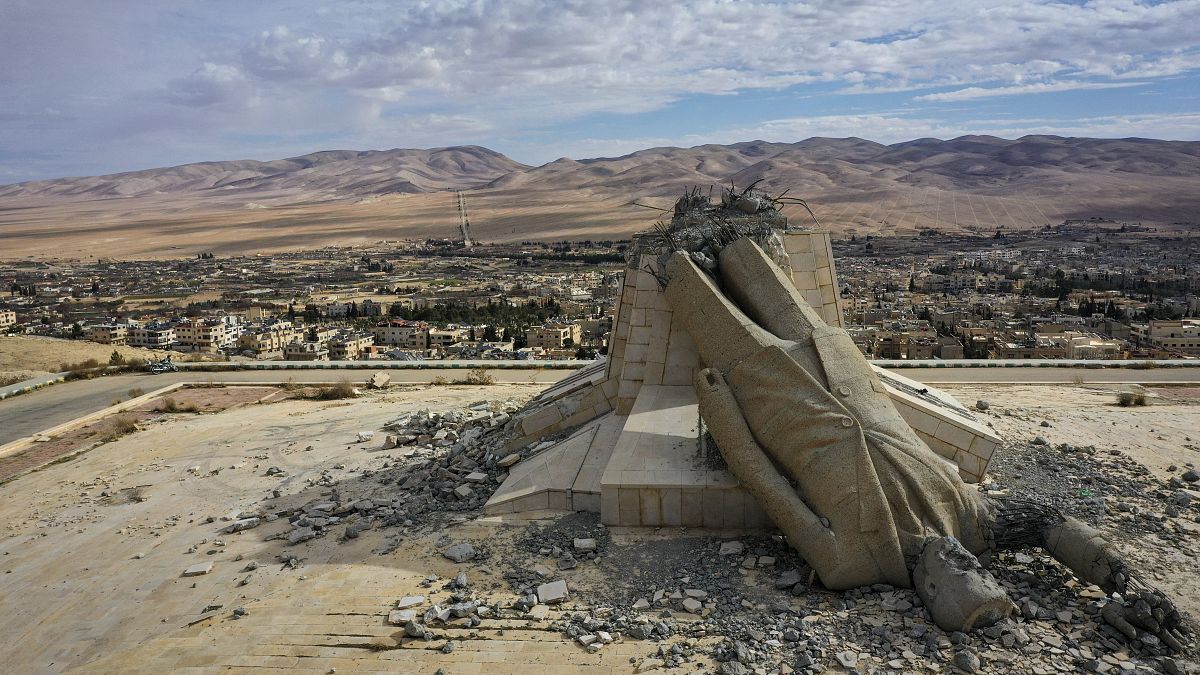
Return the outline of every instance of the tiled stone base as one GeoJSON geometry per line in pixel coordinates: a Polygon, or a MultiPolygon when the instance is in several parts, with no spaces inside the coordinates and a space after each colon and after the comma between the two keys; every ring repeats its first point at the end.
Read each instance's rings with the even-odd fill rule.
{"type": "Polygon", "coordinates": [[[771,523],[759,506],[727,471],[710,468],[701,448],[699,417],[694,387],[644,385],[618,439],[601,484],[601,519],[607,525],[640,526],[683,526],[732,529],[752,529],[769,527],[771,523]]]}
{"type": "Polygon", "coordinates": [[[508,477],[483,508],[489,515],[547,509],[600,512],[600,477],[609,460],[624,419],[610,413],[584,426],[567,438],[537,455],[512,467],[508,477]]]}
{"type": "Polygon", "coordinates": [[[1002,441],[998,435],[978,420],[950,395],[937,389],[891,372],[875,368],[902,417],[935,453],[955,463],[964,481],[974,484],[981,481],[992,454],[1002,441]]]}

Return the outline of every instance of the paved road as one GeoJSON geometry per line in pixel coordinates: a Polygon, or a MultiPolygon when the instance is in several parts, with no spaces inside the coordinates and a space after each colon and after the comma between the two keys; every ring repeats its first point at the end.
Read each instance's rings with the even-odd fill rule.
{"type": "MultiPolygon", "coordinates": [[[[9,399],[0,401],[0,445],[25,437],[111,405],[115,399],[127,400],[129,389],[139,388],[147,392],[181,381],[207,381],[275,383],[291,379],[297,383],[330,382],[344,377],[354,381],[363,381],[374,371],[355,371],[341,372],[295,370],[291,371],[237,371],[213,373],[178,373],[158,375],[140,374],[115,376],[60,384],[9,399]]],[[[1014,368],[905,368],[895,370],[897,374],[933,385],[963,383],[1015,383],[1019,384],[1072,383],[1078,376],[1086,383],[1112,383],[1173,384],[1200,382],[1200,368],[1171,368],[1139,369],[1117,368],[1095,369],[1018,367],[1014,368]]],[[[573,370],[495,370],[490,372],[500,383],[553,383],[571,374],[573,370]]],[[[389,370],[392,383],[427,383],[438,377],[455,378],[463,376],[462,372],[439,370],[389,370]]]]}
{"type": "MultiPolygon", "coordinates": [[[[158,375],[144,374],[119,375],[59,384],[36,391],[0,401],[0,445],[31,435],[109,406],[116,400],[127,400],[131,389],[136,388],[149,392],[177,382],[190,381],[277,383],[290,379],[299,384],[337,381],[344,378],[357,382],[365,381],[374,371],[359,371],[339,372],[298,370],[294,371],[238,371],[211,373],[198,372],[190,373],[184,372],[158,375]]],[[[570,370],[495,370],[489,371],[498,383],[554,383],[576,371],[570,370]]],[[[465,377],[465,372],[442,370],[395,370],[387,372],[393,383],[427,383],[438,377],[453,379],[465,377]]]]}
{"type": "Polygon", "coordinates": [[[1173,384],[1200,383],[1200,367],[1143,369],[1121,368],[1071,368],[1049,367],[969,368],[942,368],[908,368],[888,369],[898,375],[930,384],[977,383],[1054,384],[1075,382],[1077,377],[1085,383],[1173,384]]]}

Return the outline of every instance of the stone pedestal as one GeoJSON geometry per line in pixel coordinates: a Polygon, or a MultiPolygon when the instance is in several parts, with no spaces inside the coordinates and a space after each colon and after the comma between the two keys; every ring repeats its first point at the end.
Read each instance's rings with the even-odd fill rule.
{"type": "MultiPolygon", "coordinates": [[[[549,388],[516,420],[519,432],[514,448],[575,430],[564,440],[516,466],[485,508],[490,514],[544,508],[599,511],[605,525],[686,526],[732,529],[769,527],[765,514],[703,443],[704,434],[692,381],[701,366],[695,345],[666,302],[656,277],[659,273],[657,255],[633,253],[627,266],[606,359],[549,388]]],[[[965,481],[979,481],[999,439],[950,396],[921,384],[877,369],[900,413],[937,454],[956,464],[965,481]]],[[[827,231],[787,231],[782,234],[796,288],[829,325],[843,326],[837,278],[827,231]]]]}

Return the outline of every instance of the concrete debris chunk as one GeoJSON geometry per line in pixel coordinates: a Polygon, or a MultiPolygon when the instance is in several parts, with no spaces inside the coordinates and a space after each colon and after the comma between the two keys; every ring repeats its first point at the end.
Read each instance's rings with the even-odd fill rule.
{"type": "Polygon", "coordinates": [[[186,577],[199,576],[209,574],[212,570],[215,564],[211,561],[206,561],[206,562],[194,564],[183,571],[183,576],[186,577]]]}
{"type": "Polygon", "coordinates": [[[428,636],[425,626],[412,620],[410,620],[404,624],[404,632],[407,637],[418,639],[422,639],[428,636]]]}
{"type": "Polygon", "coordinates": [[[405,596],[400,599],[396,605],[396,609],[406,609],[418,606],[424,603],[426,599],[425,596],[421,596],[405,596]]]}
{"type": "Polygon", "coordinates": [[[543,620],[549,615],[549,607],[545,605],[535,605],[529,609],[526,615],[529,619],[538,620],[543,620]]]}
{"type": "Polygon", "coordinates": [[[503,468],[507,468],[517,463],[521,460],[521,455],[518,453],[512,453],[504,457],[497,462],[497,465],[503,468]]]}
{"type": "Polygon", "coordinates": [[[567,599],[568,595],[568,588],[565,580],[558,580],[551,582],[539,585],[536,590],[538,601],[543,604],[553,604],[561,602],[567,599]]]}
{"type": "Polygon", "coordinates": [[[314,529],[310,527],[297,527],[288,533],[287,538],[289,545],[295,545],[312,539],[317,535],[314,529]]]}
{"type": "Polygon", "coordinates": [[[740,541],[727,541],[722,543],[719,551],[719,555],[724,556],[728,556],[739,555],[743,553],[745,549],[745,545],[740,541]]]}
{"type": "Polygon", "coordinates": [[[575,538],[573,541],[573,546],[577,551],[586,553],[596,551],[597,549],[597,540],[594,538],[575,538]]]}
{"type": "Polygon", "coordinates": [[[470,543],[462,542],[451,546],[443,552],[443,556],[457,563],[467,562],[475,557],[476,553],[473,547],[470,543]]]}
{"type": "Polygon", "coordinates": [[[388,622],[392,625],[403,626],[415,619],[416,615],[413,610],[402,610],[398,609],[390,611],[388,618],[388,622]]]}
{"type": "Polygon", "coordinates": [[[390,384],[391,378],[387,373],[381,372],[377,372],[370,377],[369,386],[375,389],[381,389],[385,388],[390,384]]]}
{"type": "Polygon", "coordinates": [[[254,517],[237,520],[221,530],[226,533],[232,533],[250,529],[258,526],[261,522],[260,518],[254,517]]]}

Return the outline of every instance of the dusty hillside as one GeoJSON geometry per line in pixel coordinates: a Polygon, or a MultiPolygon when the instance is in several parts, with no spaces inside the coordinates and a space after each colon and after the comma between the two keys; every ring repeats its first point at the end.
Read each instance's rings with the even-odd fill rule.
{"type": "MultiPolygon", "coordinates": [[[[920,139],[888,146],[857,138],[815,138],[795,143],[750,142],[682,148],[651,148],[620,157],[577,160],[566,158],[530,168],[492,151],[472,146],[428,150],[332,151],[272,162],[216,162],[106,176],[0,186],[0,257],[176,256],[205,251],[224,253],[283,250],[415,238],[457,236],[456,200],[447,190],[465,190],[475,238],[485,241],[622,238],[651,226],[661,213],[634,203],[666,208],[689,186],[761,183],[767,189],[809,199],[823,226],[842,234],[908,234],[925,228],[989,233],[998,228],[1031,229],[1069,219],[1096,217],[1141,222],[1165,228],[1191,228],[1200,204],[1200,142],[1030,136],[1012,141],[983,135],[948,140],[920,139]]],[[[808,216],[798,209],[789,215],[806,222],[808,216]]]]}

